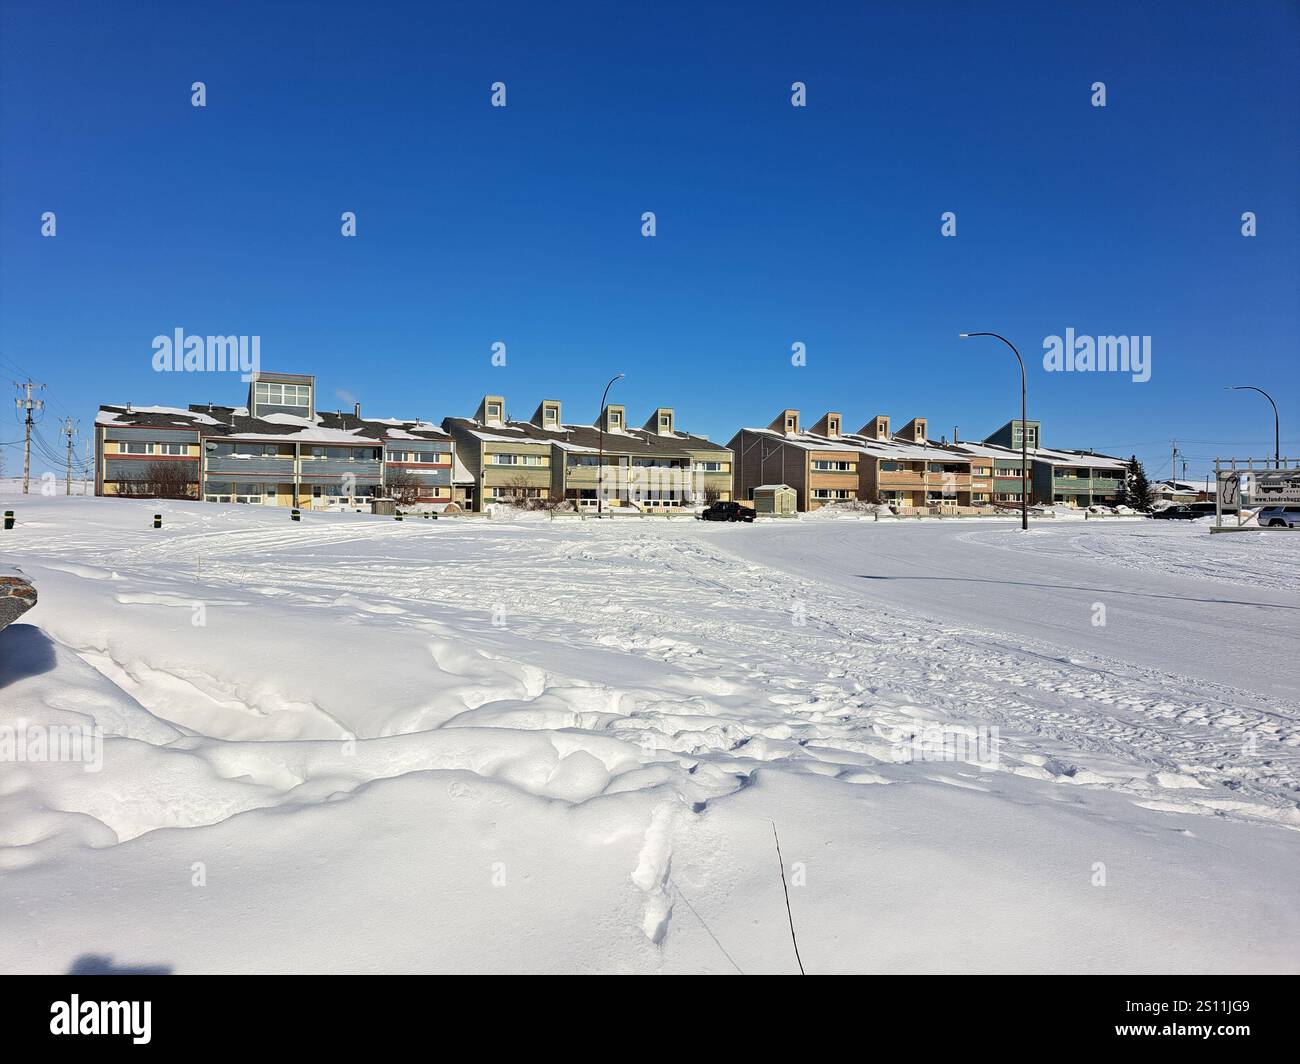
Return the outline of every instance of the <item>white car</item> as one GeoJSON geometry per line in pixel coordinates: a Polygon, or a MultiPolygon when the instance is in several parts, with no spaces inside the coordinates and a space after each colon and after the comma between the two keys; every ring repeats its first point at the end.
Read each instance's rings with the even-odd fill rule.
{"type": "Polygon", "coordinates": [[[1257,516],[1257,522],[1260,527],[1300,527],[1300,505],[1288,505],[1271,506],[1261,509],[1257,516]]]}

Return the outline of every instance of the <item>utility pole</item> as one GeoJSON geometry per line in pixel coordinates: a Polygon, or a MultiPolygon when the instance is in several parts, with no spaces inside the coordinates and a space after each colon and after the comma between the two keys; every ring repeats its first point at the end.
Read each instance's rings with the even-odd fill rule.
{"type": "Polygon", "coordinates": [[[67,438],[66,447],[66,463],[65,494],[71,496],[72,465],[73,457],[73,441],[77,422],[70,417],[66,417],[61,430],[67,438]]]}
{"type": "Polygon", "coordinates": [[[1179,455],[1177,440],[1171,440],[1172,451],[1171,456],[1171,472],[1170,477],[1171,489],[1176,487],[1178,454],[1179,455]]]}
{"type": "Polygon", "coordinates": [[[23,494],[29,494],[31,434],[33,425],[32,410],[43,410],[44,404],[43,400],[33,399],[32,395],[33,389],[45,389],[45,384],[36,384],[29,378],[26,383],[16,385],[22,395],[15,400],[18,409],[25,411],[25,438],[24,449],[23,494]]]}

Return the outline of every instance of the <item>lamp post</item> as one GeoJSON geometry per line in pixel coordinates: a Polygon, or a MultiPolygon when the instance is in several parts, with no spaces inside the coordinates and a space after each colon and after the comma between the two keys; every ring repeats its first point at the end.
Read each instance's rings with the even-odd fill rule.
{"type": "Polygon", "coordinates": [[[1027,419],[1026,376],[1024,362],[1017,348],[1003,336],[992,332],[975,332],[971,333],[960,333],[959,338],[986,336],[994,337],[1008,346],[1016,356],[1021,372],[1021,388],[1022,412],[1021,425],[1022,447],[1022,530],[1028,530],[1029,471],[1027,453],[1027,419]]]}
{"type": "Polygon", "coordinates": [[[599,407],[599,444],[597,501],[598,505],[598,519],[603,515],[603,444],[606,403],[606,399],[610,388],[617,380],[623,379],[624,374],[620,373],[610,380],[605,387],[599,407]]]}
{"type": "Polygon", "coordinates": [[[1280,425],[1276,403],[1269,394],[1262,389],[1252,386],[1229,386],[1228,390],[1249,390],[1257,392],[1265,397],[1272,404],[1275,422],[1275,466],[1280,468],[1280,425]]]}

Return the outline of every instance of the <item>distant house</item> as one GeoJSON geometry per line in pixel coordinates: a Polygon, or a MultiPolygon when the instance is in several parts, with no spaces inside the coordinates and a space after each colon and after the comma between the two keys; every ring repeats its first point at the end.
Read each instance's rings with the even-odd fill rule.
{"type": "Polygon", "coordinates": [[[1203,501],[1213,501],[1214,496],[1207,484],[1184,480],[1167,479],[1155,482],[1152,486],[1154,500],[1175,504],[1180,504],[1203,501]]]}

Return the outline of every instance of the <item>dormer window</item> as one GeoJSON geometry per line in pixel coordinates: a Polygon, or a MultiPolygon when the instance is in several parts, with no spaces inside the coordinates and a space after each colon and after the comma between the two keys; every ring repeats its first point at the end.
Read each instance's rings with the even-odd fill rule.
{"type": "Polygon", "coordinates": [[[617,411],[611,410],[609,414],[609,422],[612,427],[617,427],[621,425],[621,414],[617,411]]]}
{"type": "Polygon", "coordinates": [[[787,432],[794,432],[796,423],[795,418],[791,417],[786,417],[786,428],[787,432]]]}
{"type": "Polygon", "coordinates": [[[835,418],[828,419],[828,427],[831,435],[839,435],[840,429],[839,421],[835,418]]]}
{"type": "Polygon", "coordinates": [[[670,430],[671,424],[671,418],[667,415],[661,415],[659,419],[659,424],[660,430],[665,432],[670,430]]]}
{"type": "Polygon", "coordinates": [[[489,402],[486,406],[486,415],[488,420],[500,420],[501,414],[501,408],[499,404],[489,402]]]}
{"type": "Polygon", "coordinates": [[[558,412],[556,408],[548,405],[544,410],[544,421],[548,424],[554,424],[558,419],[558,412]]]}

